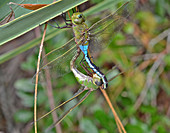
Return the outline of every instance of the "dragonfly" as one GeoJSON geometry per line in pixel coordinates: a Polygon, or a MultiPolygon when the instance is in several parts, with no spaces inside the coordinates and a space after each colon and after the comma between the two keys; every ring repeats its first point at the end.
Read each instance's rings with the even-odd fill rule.
{"type": "MultiPolygon", "coordinates": [[[[82,55],[77,60],[80,64],[82,61],[82,57],[85,62],[86,62],[90,69],[95,75],[99,76],[102,81],[102,89],[106,89],[108,85],[108,82],[106,77],[94,63],[92,60],[92,56],[96,51],[100,51],[106,47],[114,37],[119,30],[121,30],[122,26],[126,23],[128,18],[132,13],[135,5],[135,1],[133,0],[125,3],[121,6],[114,12],[108,15],[99,21],[95,23],[90,27],[87,26],[84,15],[80,12],[73,13],[71,23],[63,27],[66,28],[72,28],[75,37],[70,40],[65,44],[59,48],[57,48],[51,51],[44,56],[42,60],[40,70],[38,74],[42,72],[46,69],[51,69],[52,71],[51,75],[54,76],[52,75],[58,74],[58,76],[57,77],[66,73],[70,71],[69,65],[68,64],[77,51],[78,47],[81,51],[82,55]],[[44,62],[45,58],[46,59],[50,62],[44,62]]],[[[57,28],[62,29],[59,26],[55,28],[57,28]]]]}
{"type": "MultiPolygon", "coordinates": [[[[115,34],[119,31],[132,13],[135,5],[135,1],[130,1],[125,3],[121,6],[114,12],[108,15],[99,21],[95,23],[89,28],[88,27],[85,22],[85,18],[83,14],[79,12],[75,13],[73,13],[72,17],[71,24],[66,25],[65,27],[70,28],[70,26],[73,30],[75,37],[68,41],[67,43],[60,47],[51,51],[44,56],[42,60],[42,65],[40,68],[40,72],[42,72],[46,69],[52,69],[52,73],[50,74],[54,75],[59,73],[64,74],[71,70],[74,74],[77,80],[84,88],[84,89],[79,91],[70,99],[61,104],[57,107],[43,116],[38,119],[39,120],[43,118],[56,109],[67,103],[81,94],[86,90],[88,90],[87,92],[79,102],[64,113],[64,115],[51,126],[47,129],[47,132],[57,124],[59,124],[66,116],[71,111],[86,99],[91,92],[96,89],[100,86],[104,89],[106,89],[108,85],[109,80],[106,79],[106,77],[100,70],[93,62],[91,58],[91,55],[95,52],[101,50],[107,46],[110,42],[110,40],[114,38],[115,34]],[[82,73],[76,69],[76,62],[80,63],[82,59],[83,58],[92,71],[92,76],[88,76],[82,73]],[[47,58],[48,62],[43,61],[47,58]],[[70,68],[68,64],[68,63],[70,63],[70,68]],[[80,54],[79,52],[81,52],[81,56],[80,54]],[[76,54],[79,53],[78,55],[76,54]]],[[[61,28],[59,27],[55,27],[59,29],[61,28]]]]}
{"type": "MultiPolygon", "coordinates": [[[[62,106],[70,102],[71,101],[76,98],[84,92],[87,91],[81,99],[74,105],[70,108],[55,122],[44,131],[47,132],[47,133],[64,119],[71,111],[79,105],[89,96],[91,92],[97,90],[102,82],[101,78],[96,74],[95,73],[91,74],[94,76],[88,76],[82,73],[76,68],[76,64],[75,63],[80,54],[80,49],[78,49],[76,53],[73,57],[70,63],[70,67],[78,82],[82,85],[83,89],[79,89],[74,95],[73,97],[62,103],[47,113],[40,117],[37,121],[38,121],[49,115],[51,113],[62,106]]],[[[120,72],[122,73],[119,73],[111,78],[110,78],[108,82],[109,82],[124,72],[120,72]]]]}

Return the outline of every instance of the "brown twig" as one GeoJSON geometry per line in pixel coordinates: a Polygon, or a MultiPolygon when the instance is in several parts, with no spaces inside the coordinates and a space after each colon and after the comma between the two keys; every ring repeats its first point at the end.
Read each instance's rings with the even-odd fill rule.
{"type": "Polygon", "coordinates": [[[149,42],[149,45],[152,47],[166,37],[167,37],[170,32],[170,28],[164,31],[156,37],[149,42]]]}
{"type": "Polygon", "coordinates": [[[105,90],[100,87],[100,89],[104,96],[110,108],[111,109],[115,119],[116,123],[118,127],[119,132],[122,133],[123,130],[123,133],[126,133],[126,130],[125,130],[123,125],[120,120],[116,112],[113,107],[111,102],[105,90]]]}
{"type": "Polygon", "coordinates": [[[146,95],[149,89],[153,83],[152,80],[153,76],[155,72],[158,68],[160,65],[162,61],[162,59],[163,59],[165,54],[163,53],[161,53],[158,57],[154,64],[153,65],[148,73],[146,80],[146,82],[144,88],[141,93],[141,94],[137,100],[134,106],[135,110],[137,110],[140,106],[145,98],[146,95]]]}
{"type": "Polygon", "coordinates": [[[11,6],[9,7],[11,11],[11,13],[2,20],[0,21],[0,25],[2,25],[9,22],[12,18],[13,16],[13,20],[15,18],[15,14],[11,6]]]}
{"type": "Polygon", "coordinates": [[[170,33],[169,31],[167,39],[166,50],[167,54],[170,53],[170,33]]]}
{"type": "Polygon", "coordinates": [[[149,45],[153,46],[152,47],[157,43],[167,36],[168,36],[167,40],[167,44],[166,49],[159,54],[155,57],[156,61],[155,62],[152,66],[149,72],[148,73],[146,80],[146,82],[144,88],[141,93],[141,94],[137,100],[134,106],[135,110],[137,110],[140,106],[145,98],[146,95],[149,89],[153,83],[152,80],[153,82],[153,77],[156,70],[158,69],[162,62],[162,60],[167,53],[169,52],[170,46],[170,29],[167,29],[155,38],[150,41],[149,45]]]}
{"type": "Polygon", "coordinates": [[[69,12],[70,11],[67,11],[69,18],[71,21],[71,16],[69,12]]]}
{"type": "MultiPolygon", "coordinates": [[[[55,108],[55,104],[53,95],[52,90],[51,76],[50,75],[49,69],[45,69],[45,76],[47,84],[46,86],[47,94],[49,101],[51,110],[55,108]]],[[[62,133],[61,127],[59,123],[58,125],[55,125],[56,131],[58,133],[62,133]]],[[[52,116],[54,123],[57,119],[58,121],[58,117],[56,113],[57,112],[52,112],[52,116]]],[[[45,57],[44,61],[46,65],[47,62],[47,59],[45,57]]],[[[42,54],[45,55],[45,52],[44,49],[42,54]]]]}
{"type": "Polygon", "coordinates": [[[37,95],[38,81],[38,76],[40,63],[41,53],[42,53],[43,45],[45,37],[47,26],[47,24],[45,24],[44,32],[43,35],[40,46],[39,51],[38,59],[37,64],[36,79],[35,86],[34,101],[34,129],[35,133],[37,133],[37,95]]]}

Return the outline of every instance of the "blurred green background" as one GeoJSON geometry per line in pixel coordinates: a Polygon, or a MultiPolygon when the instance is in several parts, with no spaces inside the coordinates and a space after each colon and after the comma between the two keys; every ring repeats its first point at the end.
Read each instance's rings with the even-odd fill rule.
{"type": "MultiPolygon", "coordinates": [[[[109,86],[107,92],[117,113],[125,127],[127,133],[168,133],[170,129],[170,53],[170,4],[169,0],[136,0],[136,8],[130,18],[130,21],[125,25],[121,31],[117,33],[113,33],[114,38],[106,49],[104,49],[94,56],[94,61],[96,65],[100,67],[101,71],[106,74],[108,78],[112,77],[121,72],[125,72],[109,82],[109,86]]],[[[33,126],[29,124],[33,121],[34,84],[31,79],[35,73],[39,47],[38,45],[12,58],[1,64],[0,69],[1,76],[0,79],[1,88],[0,97],[0,131],[14,133],[34,133],[33,126]]],[[[60,127],[63,133],[109,133],[118,132],[112,113],[101,92],[97,90],[90,94],[90,95],[81,105],[76,108],[61,122],[60,127]]],[[[50,98],[54,99],[55,106],[72,97],[77,90],[81,88],[71,72],[61,77],[54,80],[52,76],[53,90],[52,92],[46,89],[45,81],[41,81],[38,90],[38,118],[50,110],[50,98]],[[50,96],[51,92],[53,97],[50,96]]],[[[91,0],[77,7],[80,11],[84,12],[89,26],[98,20],[100,20],[106,9],[112,10],[116,10],[116,0],[91,0]]],[[[0,47],[0,56],[30,42],[34,45],[35,39],[40,37],[43,31],[44,25],[43,25],[11,41],[0,47]]],[[[72,31],[58,30],[48,25],[47,32],[49,39],[45,42],[44,47],[46,53],[57,47],[61,46],[71,38],[73,37],[72,31]]],[[[38,122],[38,132],[44,132],[53,122],[51,113],[48,117],[44,118],[38,122]]],[[[67,104],[56,111],[57,115],[60,116],[70,107],[80,99],[80,97],[67,104]]],[[[16,17],[29,12],[29,10],[18,7],[13,7],[16,17]]],[[[28,0],[23,3],[40,3],[39,0],[28,0]]],[[[62,24],[62,16],[55,19],[62,24]]],[[[51,3],[52,1],[47,0],[42,3],[51,3]]],[[[55,128],[49,133],[56,133],[55,128]]]]}

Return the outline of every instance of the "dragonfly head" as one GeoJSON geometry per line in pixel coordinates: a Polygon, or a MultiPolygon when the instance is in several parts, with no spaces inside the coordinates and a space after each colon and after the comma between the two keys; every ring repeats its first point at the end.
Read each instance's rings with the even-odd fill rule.
{"type": "Polygon", "coordinates": [[[93,83],[98,86],[101,86],[103,82],[102,81],[100,77],[96,74],[93,74],[93,83]]]}
{"type": "Polygon", "coordinates": [[[85,16],[80,12],[76,12],[78,13],[74,13],[72,16],[72,23],[76,25],[79,24],[83,24],[81,23],[85,22],[85,16]]]}

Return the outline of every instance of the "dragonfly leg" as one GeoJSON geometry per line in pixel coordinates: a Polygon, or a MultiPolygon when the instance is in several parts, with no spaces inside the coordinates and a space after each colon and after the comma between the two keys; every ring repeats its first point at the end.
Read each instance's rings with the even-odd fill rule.
{"type": "Polygon", "coordinates": [[[84,54],[83,57],[80,62],[80,64],[85,61],[85,60],[84,56],[85,58],[84,54]]]}
{"type": "Polygon", "coordinates": [[[83,58],[80,62],[81,63],[85,62],[87,61],[83,58]]]}
{"type": "MultiPolygon", "coordinates": [[[[85,61],[84,61],[80,64],[84,64],[85,68],[93,69],[94,68],[90,67],[85,66],[84,62],[87,62],[85,61]]],[[[96,66],[98,69],[100,68],[96,66]]]]}
{"type": "Polygon", "coordinates": [[[90,56],[90,59],[94,59],[94,57],[92,56],[90,56]]]}
{"type": "Polygon", "coordinates": [[[83,61],[81,64],[80,62],[80,66],[87,72],[88,76],[92,77],[92,73],[88,70],[83,61]],[[83,64],[83,65],[82,66],[82,64],[83,64]]]}
{"type": "MultiPolygon", "coordinates": [[[[83,58],[85,57],[83,57],[79,64],[83,67],[82,68],[86,71],[87,70],[90,71],[86,68],[93,69],[90,67],[85,66],[84,61],[85,62],[87,61],[83,58]],[[82,63],[84,66],[81,65],[82,63]],[[86,69],[86,70],[85,70],[85,69],[86,69]]],[[[91,72],[90,73],[91,75],[91,72]]]]}
{"type": "Polygon", "coordinates": [[[91,69],[91,68],[86,66],[86,65],[83,63],[87,61],[84,59],[84,56],[80,62],[80,66],[86,71],[88,75],[92,77],[92,72],[90,72],[87,68],[91,69]],[[82,64],[83,64],[83,65],[82,66],[82,64]]]}
{"type": "Polygon", "coordinates": [[[55,28],[60,29],[59,25],[57,23],[57,26],[51,25],[53,24],[48,23],[49,25],[55,28]]]}
{"type": "Polygon", "coordinates": [[[66,18],[66,14],[64,13],[61,14],[61,15],[64,20],[65,24],[68,25],[70,24],[68,23],[66,22],[71,22],[71,20],[67,20],[66,18]]]}

